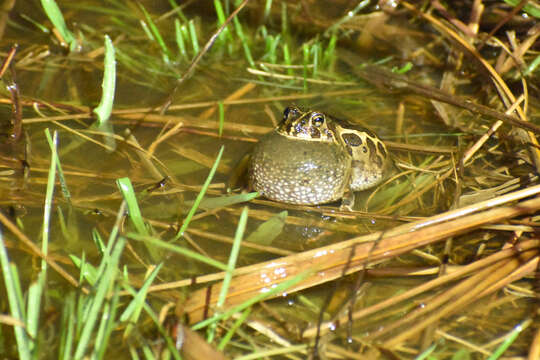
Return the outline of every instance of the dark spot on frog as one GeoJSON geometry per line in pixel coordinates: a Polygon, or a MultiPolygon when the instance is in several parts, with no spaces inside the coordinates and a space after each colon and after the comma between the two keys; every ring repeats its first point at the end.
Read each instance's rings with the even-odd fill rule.
{"type": "Polygon", "coordinates": [[[378,142],[377,147],[383,158],[386,158],[387,156],[387,155],[384,145],[380,142],[378,142]]]}
{"type": "Polygon", "coordinates": [[[362,145],[362,140],[358,135],[351,133],[346,133],[342,135],[342,137],[344,141],[347,145],[356,147],[362,145]]]}
{"type": "Polygon", "coordinates": [[[362,152],[365,153],[369,152],[368,151],[368,150],[366,146],[363,146],[362,148],[362,152]]]}
{"type": "Polygon", "coordinates": [[[378,166],[376,167],[382,167],[383,161],[381,157],[377,155],[375,156],[373,156],[371,160],[378,166]]]}
{"type": "Polygon", "coordinates": [[[366,144],[368,148],[370,157],[370,161],[371,160],[376,156],[376,148],[375,144],[370,138],[366,138],[366,144]]]}
{"type": "Polygon", "coordinates": [[[370,161],[380,167],[380,165],[381,167],[383,162],[381,157],[377,154],[376,150],[376,146],[374,142],[371,139],[367,138],[366,142],[369,149],[369,153],[370,161]]]}

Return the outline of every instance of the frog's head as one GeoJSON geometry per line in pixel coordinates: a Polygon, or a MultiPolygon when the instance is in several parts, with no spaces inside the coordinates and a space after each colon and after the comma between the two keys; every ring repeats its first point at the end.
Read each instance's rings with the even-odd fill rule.
{"type": "Polygon", "coordinates": [[[314,141],[330,142],[334,141],[333,131],[331,129],[331,119],[321,112],[311,111],[303,111],[295,106],[289,106],[284,110],[283,119],[277,127],[277,131],[281,134],[286,136],[303,140],[314,141]]]}

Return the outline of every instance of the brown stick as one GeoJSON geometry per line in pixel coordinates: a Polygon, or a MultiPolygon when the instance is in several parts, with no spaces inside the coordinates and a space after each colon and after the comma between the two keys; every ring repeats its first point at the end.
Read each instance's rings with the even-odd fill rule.
{"type": "MultiPolygon", "coordinates": [[[[363,269],[365,265],[376,263],[391,257],[397,256],[413,249],[464,233],[474,228],[501,220],[536,211],[540,208],[540,197],[511,206],[501,207],[462,217],[449,222],[437,223],[442,214],[430,220],[437,225],[425,225],[430,219],[416,223],[404,225],[390,232],[394,235],[386,236],[381,232],[355,238],[336,244],[262,263],[244,268],[237,269],[237,273],[243,273],[233,279],[230,285],[227,302],[227,306],[237,304],[257,294],[264,289],[268,289],[292,277],[315,269],[316,273],[308,277],[303,282],[288,290],[289,293],[327,282],[337,278],[363,269]]],[[[189,313],[191,321],[198,321],[202,319],[202,315],[205,310],[205,304],[211,306],[215,304],[221,284],[215,284],[216,288],[209,291],[202,289],[193,293],[185,305],[184,311],[189,313]]]]}
{"type": "MultiPolygon", "coordinates": [[[[79,282],[68,273],[55,261],[48,256],[43,253],[36,244],[29,239],[25,234],[21,232],[17,226],[12,222],[0,211],[0,222],[24,244],[32,250],[34,254],[45,260],[49,266],[55,270],[65,279],[75,287],[79,287],[79,282]]],[[[88,292],[84,288],[83,291],[88,292]]]]}

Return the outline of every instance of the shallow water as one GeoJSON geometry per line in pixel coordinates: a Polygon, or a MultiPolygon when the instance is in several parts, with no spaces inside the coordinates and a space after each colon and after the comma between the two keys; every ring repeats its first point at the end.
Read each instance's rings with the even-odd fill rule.
{"type": "MultiPolygon", "coordinates": [[[[260,16],[262,5],[254,3],[243,12],[242,23],[258,71],[276,71],[283,79],[254,74],[232,25],[229,43],[218,41],[188,80],[181,84],[166,115],[159,115],[157,110],[186,70],[195,53],[191,47],[183,58],[174,39],[174,16],[164,17],[157,23],[169,49],[169,55],[144,33],[138,21],[145,18],[136,5],[113,2],[104,9],[97,2],[61,3],[68,21],[84,39],[82,53],[68,55],[55,41],[19,16],[24,13],[40,23],[48,24],[40,11],[18,2],[1,45],[6,50],[14,41],[20,44],[16,59],[17,83],[23,97],[27,172],[3,173],[0,179],[0,207],[20,224],[27,236],[39,243],[50,153],[44,129],[58,132],[58,152],[71,198],[71,207],[57,184],[52,213],[50,250],[70,272],[77,274],[67,255],[86,256],[88,261],[96,264],[101,256],[91,236],[93,230],[108,238],[122,199],[115,180],[128,176],[134,186],[143,217],[153,226],[154,234],[167,241],[173,238],[200,190],[222,145],[225,151],[206,198],[222,197],[232,169],[258,138],[275,126],[285,107],[292,103],[324,111],[370,128],[384,140],[457,149],[470,140],[477,128],[466,134],[465,126],[447,127],[433,109],[429,101],[406,93],[390,94],[360,80],[351,64],[387,60],[387,67],[400,67],[410,60],[416,64],[411,76],[436,87],[442,73],[426,56],[410,54],[419,46],[429,43],[428,35],[406,21],[407,17],[361,17],[343,26],[337,52],[314,67],[304,67],[302,44],[320,42],[320,53],[329,46],[331,33],[327,29],[337,20],[330,14],[323,18],[324,6],[314,7],[311,16],[321,21],[312,25],[301,16],[301,8],[289,5],[289,22],[286,31],[280,23],[280,4],[274,4],[267,20],[260,16]],[[118,78],[112,124],[117,135],[115,151],[107,151],[106,138],[97,132],[88,110],[98,103],[101,91],[102,57],[99,52],[104,32],[112,36],[117,50],[118,78]],[[286,61],[283,52],[288,50],[293,67],[264,65],[273,59],[264,50],[269,36],[281,36],[275,61],[282,66],[286,61]],[[219,136],[219,101],[224,103],[224,133],[219,136]],[[370,36],[356,28],[380,25],[380,33],[370,36]],[[156,144],[156,140],[181,121],[175,133],[156,144]],[[266,24],[267,37],[262,36],[261,24],[266,24]],[[233,99],[227,99],[241,89],[244,93],[233,99]],[[151,161],[148,157],[148,149],[154,150],[151,161]],[[39,112],[30,106],[37,101],[39,112]]],[[[426,216],[449,208],[454,199],[454,185],[437,186],[410,203],[399,203],[410,191],[434,182],[434,176],[415,169],[408,176],[398,177],[375,190],[357,194],[356,217],[338,213],[339,204],[299,208],[258,199],[250,202],[246,235],[253,233],[260,224],[287,209],[288,213],[282,231],[264,248],[242,248],[237,266],[243,266],[326,245],[392,227],[410,219],[405,216],[426,216]]],[[[255,313],[284,336],[296,337],[301,330],[316,323],[326,294],[336,292],[328,313],[342,313],[347,299],[356,289],[352,275],[335,284],[325,285],[269,303],[274,307],[272,316],[259,309],[255,313]],[[291,319],[286,330],[280,329],[283,319],[291,319]]],[[[193,219],[184,238],[175,243],[226,263],[243,203],[212,209],[212,202],[193,219]]],[[[131,242],[121,262],[140,282],[148,264],[165,261],[158,282],[176,281],[215,272],[214,268],[159,249],[152,256],[141,242],[131,242]]],[[[425,278],[385,278],[369,277],[370,287],[362,292],[358,307],[371,304],[423,282],[425,278]]],[[[184,13],[198,29],[200,48],[216,28],[214,11],[211,6],[188,5],[184,13]]],[[[395,162],[405,162],[419,168],[441,169],[437,163],[450,164],[452,157],[392,150],[395,162]]],[[[436,266],[416,254],[397,258],[386,264],[389,268],[436,266]]],[[[354,337],[361,337],[385,323],[384,317],[399,318],[401,308],[363,326],[354,325],[354,337]]],[[[8,242],[10,256],[17,261],[22,276],[33,276],[27,256],[8,242]]],[[[167,1],[142,2],[155,20],[170,9],[167,1]]],[[[8,146],[5,153],[21,161],[25,156],[20,146],[8,146]]],[[[181,289],[166,299],[190,298],[190,290],[181,289]]],[[[4,100],[0,109],[4,118],[10,115],[10,105],[4,100]]],[[[441,244],[424,250],[431,255],[441,255],[441,244]]],[[[336,1],[335,14],[342,14],[347,4],[336,1]]],[[[127,219],[122,225],[122,232],[134,231],[127,219]]],[[[497,312],[504,313],[513,304],[503,303],[497,312]]],[[[456,111],[465,124],[473,117],[456,111]]],[[[513,313],[518,322],[527,307],[513,313]]],[[[0,167],[0,172],[14,167],[14,161],[0,167]]],[[[61,296],[50,293],[54,303],[61,304],[61,296]]],[[[408,170],[395,167],[389,177],[408,170]]],[[[498,319],[501,324],[510,319],[498,319]]],[[[489,341],[488,336],[477,341],[489,341]]],[[[15,241],[7,234],[7,241],[15,241]]]]}

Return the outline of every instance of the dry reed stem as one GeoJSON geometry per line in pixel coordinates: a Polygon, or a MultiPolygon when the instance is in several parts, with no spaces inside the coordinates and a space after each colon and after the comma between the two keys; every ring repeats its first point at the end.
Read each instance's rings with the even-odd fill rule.
{"type": "Polygon", "coordinates": [[[517,268],[510,274],[493,284],[488,288],[483,291],[479,296],[482,297],[506,286],[513,282],[523,278],[524,277],[534,273],[537,269],[539,264],[539,258],[540,257],[536,256],[517,268]]]}
{"type": "MultiPolygon", "coordinates": [[[[455,41],[470,53],[481,64],[483,68],[489,72],[492,81],[504,105],[508,108],[517,100],[504,81],[497,72],[480,54],[469,42],[462,38],[459,34],[448,27],[440,21],[431,15],[417,10],[412,4],[402,1],[400,4],[409,10],[418,14],[430,22],[435,28],[439,30],[441,34],[455,41]]],[[[540,147],[532,128],[527,133],[529,140],[533,146],[528,147],[532,161],[535,165],[537,172],[540,172],[540,147]]],[[[528,119],[522,108],[517,107],[515,111],[522,123],[527,123],[528,119]]],[[[536,133],[539,133],[536,129],[536,133]]]]}
{"type": "Polygon", "coordinates": [[[523,261],[527,261],[535,257],[538,261],[538,248],[530,251],[519,254],[519,258],[515,257],[510,258],[503,262],[492,264],[469,278],[460,282],[448,290],[432,299],[424,306],[408,314],[401,319],[385,327],[383,331],[375,333],[369,339],[375,339],[387,334],[391,331],[400,327],[407,325],[405,329],[394,336],[383,344],[387,347],[393,348],[405,340],[417,334],[428,326],[449,315],[456,311],[464,309],[467,305],[479,299],[481,294],[488,295],[488,287],[492,292],[499,289],[492,286],[496,283],[500,284],[499,280],[503,279],[516,269],[523,261]],[[427,317],[419,321],[414,321],[427,314],[430,313],[427,317]]]}
{"type": "Polygon", "coordinates": [[[267,77],[275,79],[287,80],[298,81],[305,81],[309,83],[324,85],[341,86],[350,86],[359,85],[355,82],[348,82],[328,80],[324,80],[309,78],[305,78],[302,76],[294,76],[282,74],[272,73],[265,71],[260,70],[251,68],[247,68],[247,70],[250,74],[267,77]]]}
{"type": "Polygon", "coordinates": [[[149,156],[153,156],[157,147],[158,146],[163,142],[180,132],[180,128],[184,126],[183,121],[182,123],[181,121],[176,123],[173,127],[166,131],[165,131],[168,127],[169,124],[167,123],[162,127],[162,131],[150,145],[147,150],[149,156]]]}
{"type": "Polygon", "coordinates": [[[536,360],[540,359],[540,327],[538,327],[533,337],[530,348],[529,349],[528,360],[536,360]]]}
{"type": "Polygon", "coordinates": [[[0,78],[3,78],[4,75],[7,70],[11,65],[17,51],[18,45],[14,44],[11,48],[3,61],[1,66],[0,67],[0,78]]]}
{"type": "MultiPolygon", "coordinates": [[[[58,274],[75,287],[79,287],[79,282],[62,268],[59,264],[48,255],[44,254],[38,246],[23,233],[19,229],[16,225],[12,222],[0,211],[0,222],[16,237],[25,245],[31,250],[33,254],[45,260],[50,267],[55,270],[58,274]]],[[[86,293],[88,293],[87,289],[83,288],[82,290],[86,293]]]]}
{"type": "Polygon", "coordinates": [[[423,195],[435,187],[440,184],[447,178],[454,173],[454,169],[450,169],[445,173],[441,175],[436,177],[435,181],[432,181],[429,185],[425,186],[419,190],[412,192],[397,203],[393,205],[384,208],[380,213],[386,214],[390,214],[408,204],[416,200],[420,199],[422,195],[423,195]]]}
{"type": "MultiPolygon", "coordinates": [[[[134,137],[130,134],[126,137],[115,134],[110,135],[114,139],[127,145],[134,149],[141,157],[147,166],[151,169],[155,169],[156,170],[151,172],[154,174],[156,179],[162,179],[163,175],[156,169],[150,160],[155,161],[166,172],[168,176],[174,179],[174,177],[168,170],[167,166],[155,156],[140,146],[134,137]]],[[[114,151],[105,144],[86,135],[82,132],[101,136],[104,134],[100,131],[90,130],[79,131],[56,121],[51,121],[56,125],[72,133],[109,151],[114,151]]]]}
{"type": "Polygon", "coordinates": [[[453,335],[447,333],[437,328],[436,333],[436,334],[442,337],[450,340],[459,344],[463,345],[473,351],[481,353],[481,354],[489,356],[492,353],[479,346],[474,344],[468,341],[453,335]]]}
{"type": "MultiPolygon", "coordinates": [[[[254,82],[249,82],[238,89],[225,98],[225,101],[237,100],[244,97],[244,96],[256,88],[257,84],[253,83],[254,82]]],[[[198,119],[202,120],[206,120],[212,116],[219,107],[216,105],[209,108],[199,115],[198,119]]]]}
{"type": "Polygon", "coordinates": [[[438,154],[451,155],[458,152],[457,147],[452,147],[421,145],[409,144],[390,141],[385,140],[384,142],[387,147],[393,150],[402,151],[433,154],[438,154]]]}
{"type": "Polygon", "coordinates": [[[540,133],[540,126],[520,119],[514,116],[507,115],[501,112],[484,105],[473,102],[468,99],[461,98],[450,94],[437,88],[428,85],[417,83],[404,76],[396,74],[382,68],[375,66],[369,65],[358,69],[354,69],[355,73],[363,79],[380,88],[385,88],[391,91],[396,90],[401,91],[408,90],[414,93],[422,95],[429,99],[435,100],[462,108],[472,112],[498,119],[520,128],[540,133]]]}
{"type": "MultiPolygon", "coordinates": [[[[306,280],[286,292],[290,293],[327,282],[362,269],[366,266],[404,253],[419,247],[460,234],[486,224],[540,210],[540,197],[511,206],[501,207],[462,217],[449,222],[430,226],[426,224],[438,222],[445,214],[414,223],[400,226],[384,233],[380,232],[368,235],[294,255],[237,269],[237,276],[232,280],[228,294],[227,307],[237,304],[296,275],[317,271],[314,275],[308,276],[306,280]],[[417,230],[411,233],[412,228],[417,230]]],[[[221,284],[216,284],[207,289],[202,289],[193,293],[185,304],[184,309],[190,316],[191,321],[201,320],[206,304],[211,306],[215,305],[221,284]]]]}
{"type": "MultiPolygon", "coordinates": [[[[171,144],[172,151],[177,154],[194,162],[195,163],[203,165],[204,167],[211,168],[216,159],[212,156],[209,156],[193,148],[182,147],[175,144],[171,144]]],[[[217,170],[219,173],[228,175],[232,172],[232,167],[228,165],[223,162],[219,162],[217,170]]]]}
{"type": "MultiPolygon", "coordinates": [[[[206,108],[218,106],[220,102],[225,106],[232,105],[241,105],[267,103],[279,101],[291,101],[303,99],[308,99],[320,97],[325,97],[330,98],[340,96],[365,94],[366,89],[351,89],[347,90],[342,90],[323,92],[298,93],[294,94],[266,97],[229,100],[216,100],[176,105],[171,105],[168,110],[169,112],[182,110],[206,108]]],[[[89,119],[93,117],[88,107],[80,106],[77,107],[69,104],[55,103],[56,107],[66,108],[71,111],[77,111],[83,113],[45,117],[27,118],[23,120],[23,124],[39,123],[53,121],[65,121],[79,119],[89,119]]],[[[112,115],[117,116],[128,114],[135,115],[135,120],[145,119],[145,114],[152,113],[155,109],[151,107],[145,107],[143,108],[117,109],[113,110],[112,115]]],[[[27,106],[33,106],[37,100],[25,99],[21,99],[21,104],[27,106]]],[[[163,123],[170,119],[166,116],[156,116],[153,121],[163,123]]],[[[0,99],[0,104],[11,104],[10,99],[0,99]]],[[[50,107],[48,103],[39,102],[39,104],[50,107]]],[[[496,111],[491,111],[498,116],[504,116],[496,111]]],[[[213,129],[217,128],[217,122],[214,122],[213,129]]],[[[266,132],[271,128],[265,128],[266,132]]]]}
{"type": "MultiPolygon", "coordinates": [[[[409,300],[420,294],[434,289],[440,286],[461,278],[471,273],[492,265],[493,264],[509,258],[523,252],[540,247],[540,240],[529,240],[518,244],[516,248],[509,248],[501,250],[485,258],[476,261],[444,275],[430,280],[399,295],[387,299],[371,306],[355,311],[352,315],[352,320],[357,321],[370,315],[384,310],[404,301],[409,300]]],[[[302,335],[305,338],[310,338],[316,335],[318,325],[314,325],[306,329],[302,335]]],[[[320,324],[320,334],[323,335],[330,331],[330,322],[320,324]]],[[[348,320],[348,316],[343,316],[331,322],[336,323],[345,324],[348,320]]],[[[479,296],[484,296],[488,292],[484,292],[479,296]]],[[[368,270],[368,274],[372,271],[368,270]]]]}
{"type": "MultiPolygon", "coordinates": [[[[488,130],[488,131],[479,138],[463,155],[461,160],[461,164],[466,165],[467,161],[481,148],[484,144],[498,129],[503,123],[501,120],[497,120],[488,130]]],[[[516,107],[520,105],[524,98],[523,94],[521,94],[517,101],[513,103],[511,107],[504,113],[510,114],[514,111],[516,107]]]]}

